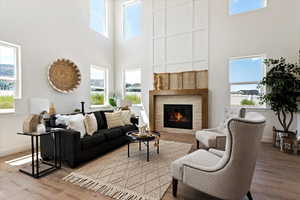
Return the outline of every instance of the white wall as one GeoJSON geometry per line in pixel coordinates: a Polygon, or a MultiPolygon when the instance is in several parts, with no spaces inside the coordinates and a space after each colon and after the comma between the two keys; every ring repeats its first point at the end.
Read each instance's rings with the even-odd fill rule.
{"type": "MultiPolygon", "coordinates": [[[[266,54],[267,57],[278,57],[282,56],[287,57],[294,62],[297,60],[297,49],[300,48],[300,24],[295,21],[300,18],[300,12],[296,10],[300,7],[300,1],[293,0],[284,2],[276,0],[268,0],[268,4],[267,8],[234,16],[229,16],[227,11],[228,5],[228,1],[210,0],[210,65],[209,78],[210,100],[210,125],[215,126],[221,119],[222,115],[220,114],[224,107],[229,104],[229,98],[228,93],[229,89],[228,80],[228,58],[233,57],[260,54],[266,54]]],[[[276,118],[272,111],[266,110],[259,111],[266,116],[268,121],[263,138],[266,141],[270,141],[272,137],[271,127],[274,125],[280,128],[276,118]]],[[[295,124],[293,124],[293,129],[295,128],[295,124]]]]}
{"type": "MultiPolygon", "coordinates": [[[[269,57],[278,57],[282,56],[287,57],[294,62],[297,58],[297,50],[300,46],[300,25],[297,21],[300,17],[299,6],[300,8],[300,1],[296,0],[285,1],[269,0],[267,8],[234,16],[229,16],[228,11],[228,0],[209,0],[209,76],[209,88],[210,92],[209,99],[209,121],[211,127],[216,126],[222,119],[224,107],[229,105],[228,65],[228,60],[230,57],[254,55],[259,54],[265,54],[269,57]]],[[[143,4],[143,32],[142,36],[130,41],[123,41],[121,35],[121,9],[120,0],[115,4],[116,12],[116,19],[115,21],[117,34],[115,47],[116,51],[115,59],[117,72],[121,70],[123,66],[142,66],[143,74],[142,82],[143,90],[143,100],[145,105],[148,105],[148,92],[152,87],[152,74],[154,70],[151,65],[152,53],[152,2],[151,0],[142,0],[143,4]]],[[[271,141],[272,137],[271,127],[274,125],[280,128],[275,115],[269,110],[257,110],[266,116],[268,121],[263,138],[264,141],[271,141]]],[[[116,73],[116,89],[120,92],[122,79],[120,73],[116,73]]],[[[295,122],[291,128],[296,129],[295,122]]],[[[187,0],[178,0],[183,2],[187,0]]],[[[182,47],[178,46],[179,50],[182,47]]]]}
{"type": "Polygon", "coordinates": [[[113,13],[114,5],[113,0],[109,0],[109,30],[109,38],[106,38],[95,32],[89,29],[89,1],[75,0],[54,0],[50,1],[30,0],[20,2],[19,0],[0,0],[0,40],[16,44],[21,45],[22,49],[22,71],[23,93],[22,99],[16,101],[16,113],[12,114],[0,114],[0,156],[26,148],[29,143],[29,138],[24,136],[17,136],[16,132],[21,131],[23,120],[28,113],[28,100],[32,97],[46,98],[53,102],[58,112],[63,113],[68,113],[72,111],[76,108],[80,108],[80,101],[86,101],[89,105],[89,68],[91,64],[102,66],[109,66],[109,92],[114,90],[113,72],[114,60],[114,44],[113,13]],[[78,66],[82,74],[82,82],[79,89],[71,94],[61,94],[53,90],[49,85],[47,79],[47,70],[49,65],[57,58],[66,58],[75,62],[78,66]]]}
{"type": "Polygon", "coordinates": [[[208,19],[208,0],[191,0],[187,1],[179,0],[153,0],[153,35],[152,33],[153,41],[153,59],[152,63],[154,72],[178,72],[195,70],[208,69],[208,32],[209,28],[208,19]]]}

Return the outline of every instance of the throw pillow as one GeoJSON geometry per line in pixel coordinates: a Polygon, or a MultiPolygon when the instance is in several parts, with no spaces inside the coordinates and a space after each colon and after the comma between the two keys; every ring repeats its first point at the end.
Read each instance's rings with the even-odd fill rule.
{"type": "Polygon", "coordinates": [[[131,112],[128,110],[124,110],[119,112],[121,112],[121,114],[122,120],[125,125],[132,125],[131,120],[131,112]]]}
{"type": "Polygon", "coordinates": [[[69,118],[68,125],[68,129],[72,129],[76,131],[80,132],[81,138],[83,138],[85,136],[86,132],[84,122],[84,116],[82,114],[78,114],[76,115],[70,115],[69,118]]]}
{"type": "Polygon", "coordinates": [[[88,135],[92,136],[98,129],[97,121],[95,116],[92,112],[92,114],[86,114],[84,117],[84,121],[86,132],[88,135]]]}
{"type": "Polygon", "coordinates": [[[106,111],[105,115],[107,122],[107,124],[108,128],[112,128],[117,127],[124,126],[123,120],[122,119],[121,112],[107,113],[106,111]]]}
{"type": "Polygon", "coordinates": [[[57,127],[59,125],[63,125],[67,126],[68,124],[68,120],[69,122],[70,115],[64,115],[58,114],[54,117],[56,117],[55,123],[57,127]]]}

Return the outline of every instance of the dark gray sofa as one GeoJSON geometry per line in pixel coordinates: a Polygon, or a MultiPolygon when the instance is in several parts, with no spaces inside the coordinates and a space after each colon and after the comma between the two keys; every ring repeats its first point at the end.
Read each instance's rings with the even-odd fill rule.
{"type": "MultiPolygon", "coordinates": [[[[94,136],[85,136],[84,138],[80,138],[80,133],[76,131],[72,130],[64,129],[61,131],[62,145],[61,153],[62,155],[62,161],[69,166],[73,168],[85,162],[98,157],[119,147],[123,145],[128,143],[128,139],[125,134],[129,131],[136,130],[137,119],[133,118],[131,119],[132,125],[127,125],[125,126],[108,129],[106,120],[104,112],[109,112],[107,111],[97,111],[92,113],[96,114],[95,115],[97,120],[98,128],[97,132],[92,135],[94,136]]],[[[41,146],[40,144],[41,155],[44,160],[53,160],[54,145],[54,141],[58,146],[58,141],[55,141],[51,135],[47,136],[41,137],[41,146]]],[[[55,118],[50,120],[49,127],[56,127],[54,122],[55,118]]]]}

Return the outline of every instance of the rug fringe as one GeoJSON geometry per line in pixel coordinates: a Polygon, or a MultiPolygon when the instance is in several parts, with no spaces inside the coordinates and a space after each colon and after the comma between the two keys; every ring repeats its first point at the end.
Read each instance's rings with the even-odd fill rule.
{"type": "Polygon", "coordinates": [[[63,180],[79,186],[86,189],[101,193],[102,194],[118,200],[159,200],[153,198],[146,195],[139,194],[133,191],[131,191],[127,189],[120,188],[120,187],[109,184],[103,183],[101,182],[85,176],[73,172],[67,176],[63,178],[63,180]]]}

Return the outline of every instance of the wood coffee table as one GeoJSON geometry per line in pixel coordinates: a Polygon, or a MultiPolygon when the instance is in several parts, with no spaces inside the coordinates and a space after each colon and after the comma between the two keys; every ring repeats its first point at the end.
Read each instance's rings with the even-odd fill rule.
{"type": "Polygon", "coordinates": [[[138,136],[139,131],[129,131],[131,132],[127,132],[126,134],[129,140],[128,145],[128,157],[130,157],[130,143],[139,143],[139,149],[141,152],[141,143],[145,143],[144,144],[147,148],[147,162],[149,162],[149,142],[152,141],[157,141],[157,154],[159,154],[159,143],[160,133],[156,131],[149,131],[147,136],[141,136],[143,137],[138,136]]]}

